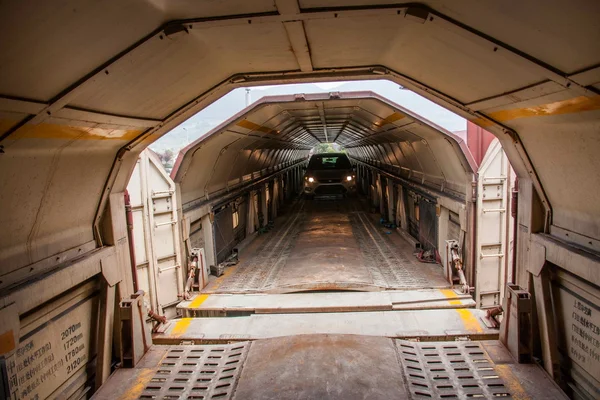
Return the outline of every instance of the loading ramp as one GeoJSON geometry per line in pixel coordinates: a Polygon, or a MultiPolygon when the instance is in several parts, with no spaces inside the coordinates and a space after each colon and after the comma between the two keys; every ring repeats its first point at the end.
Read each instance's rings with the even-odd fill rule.
{"type": "Polygon", "coordinates": [[[302,335],[218,345],[153,345],[137,368],[117,370],[94,396],[94,400],[137,399],[276,399],[295,398],[318,399],[457,399],[461,398],[504,399],[567,399],[537,364],[516,364],[499,341],[435,342],[418,342],[360,335],[302,335]]]}

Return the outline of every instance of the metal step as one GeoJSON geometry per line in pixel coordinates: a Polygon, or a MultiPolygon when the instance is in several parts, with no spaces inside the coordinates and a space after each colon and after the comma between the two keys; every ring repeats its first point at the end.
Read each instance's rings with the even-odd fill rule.
{"type": "Polygon", "coordinates": [[[449,289],[433,289],[429,290],[358,292],[302,293],[292,294],[199,294],[189,301],[181,302],[177,308],[183,317],[220,317],[256,314],[312,313],[349,312],[405,310],[440,309],[453,308],[475,308],[475,303],[471,296],[449,289]]]}
{"type": "Polygon", "coordinates": [[[368,335],[395,338],[427,340],[453,340],[457,338],[470,338],[474,340],[498,339],[498,330],[488,328],[483,321],[487,312],[480,309],[456,309],[393,311],[376,311],[323,313],[273,314],[258,314],[229,318],[212,317],[200,318],[183,318],[170,321],[153,338],[154,344],[178,344],[183,341],[197,344],[206,343],[226,343],[234,341],[251,340],[293,335],[316,334],[341,334],[368,335]]]}

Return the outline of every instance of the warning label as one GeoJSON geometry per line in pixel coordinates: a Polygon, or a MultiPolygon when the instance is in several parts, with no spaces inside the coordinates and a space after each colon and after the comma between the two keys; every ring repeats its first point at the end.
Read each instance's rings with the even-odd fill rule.
{"type": "Polygon", "coordinates": [[[93,299],[88,299],[63,315],[54,318],[37,329],[31,334],[21,338],[17,351],[7,361],[8,380],[12,399],[29,399],[42,400],[49,396],[77,371],[85,366],[90,357],[90,336],[91,318],[93,314],[93,299]]]}
{"type": "Polygon", "coordinates": [[[600,312],[597,306],[575,295],[561,287],[559,292],[561,297],[560,302],[562,306],[563,316],[565,323],[565,339],[569,357],[582,367],[596,379],[600,381],[600,312]]]}

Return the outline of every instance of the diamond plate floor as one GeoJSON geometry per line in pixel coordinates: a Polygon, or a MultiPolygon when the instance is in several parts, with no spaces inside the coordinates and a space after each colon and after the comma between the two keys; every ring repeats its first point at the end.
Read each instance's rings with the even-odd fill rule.
{"type": "Polygon", "coordinates": [[[451,286],[445,279],[440,265],[419,263],[412,253],[413,249],[394,232],[375,224],[373,215],[364,212],[361,202],[357,198],[338,201],[300,201],[293,210],[276,221],[275,229],[259,238],[242,256],[240,264],[231,268],[226,275],[214,281],[203,289],[203,293],[284,293],[308,290],[350,290],[371,291],[391,289],[446,288],[451,286]]]}

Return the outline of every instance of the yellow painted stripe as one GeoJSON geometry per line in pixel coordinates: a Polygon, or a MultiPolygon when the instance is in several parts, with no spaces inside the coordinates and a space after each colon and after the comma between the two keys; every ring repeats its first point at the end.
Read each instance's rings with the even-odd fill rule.
{"type": "Polygon", "coordinates": [[[203,289],[205,290],[215,290],[219,288],[222,284],[224,280],[236,270],[237,266],[232,266],[227,268],[226,268],[222,275],[215,280],[208,286],[203,289]]]}
{"type": "Polygon", "coordinates": [[[12,329],[1,334],[0,335],[0,355],[7,353],[15,349],[16,345],[16,344],[14,336],[12,329]]]}
{"type": "Polygon", "coordinates": [[[245,119],[238,122],[237,125],[246,129],[253,131],[258,131],[270,134],[278,134],[278,132],[268,127],[259,125],[255,123],[245,119]]]}
{"type": "Polygon", "coordinates": [[[184,334],[187,330],[190,324],[191,324],[192,318],[181,318],[181,319],[177,321],[171,333],[171,334],[176,335],[184,334]]]}
{"type": "Polygon", "coordinates": [[[380,127],[392,123],[401,119],[405,118],[405,115],[398,112],[394,112],[384,119],[374,124],[380,127]]]}
{"type": "Polygon", "coordinates": [[[496,372],[502,379],[507,388],[510,393],[512,398],[516,400],[520,400],[531,399],[520,383],[519,378],[513,374],[512,370],[510,365],[502,364],[496,364],[494,368],[496,372]]]}
{"type": "Polygon", "coordinates": [[[200,294],[195,297],[195,298],[190,304],[189,308],[197,308],[210,296],[207,294],[200,294]]]}
{"type": "MultiPolygon", "coordinates": [[[[151,368],[145,368],[147,369],[140,368],[141,370],[133,382],[133,385],[128,388],[126,392],[120,398],[120,400],[138,400],[146,386],[155,375],[155,370],[151,368]]],[[[165,352],[165,357],[167,353],[169,352],[165,352]]]]}
{"type": "Polygon", "coordinates": [[[482,332],[483,330],[479,322],[475,316],[467,309],[456,309],[455,311],[458,313],[464,325],[464,328],[469,331],[482,332]]]}
{"type": "MultiPolygon", "coordinates": [[[[600,96],[591,97],[581,96],[576,98],[530,107],[498,111],[487,114],[490,118],[499,122],[503,122],[520,118],[550,116],[568,114],[590,111],[600,110],[600,96]]],[[[490,126],[493,122],[480,118],[474,118],[472,122],[480,126],[490,126]]]]}
{"type": "MultiPolygon", "coordinates": [[[[129,141],[140,135],[142,131],[138,129],[112,129],[88,127],[51,124],[45,124],[31,125],[27,124],[14,132],[10,137],[12,139],[53,139],[76,140],[122,140],[129,141]]],[[[5,130],[9,125],[6,121],[0,121],[0,129],[5,130]]]]}
{"type": "MultiPolygon", "coordinates": [[[[439,291],[448,299],[456,298],[458,297],[456,293],[452,290],[448,289],[443,289],[439,291]]],[[[449,300],[449,304],[454,305],[458,305],[462,304],[461,301],[462,300],[449,300]]]]}

